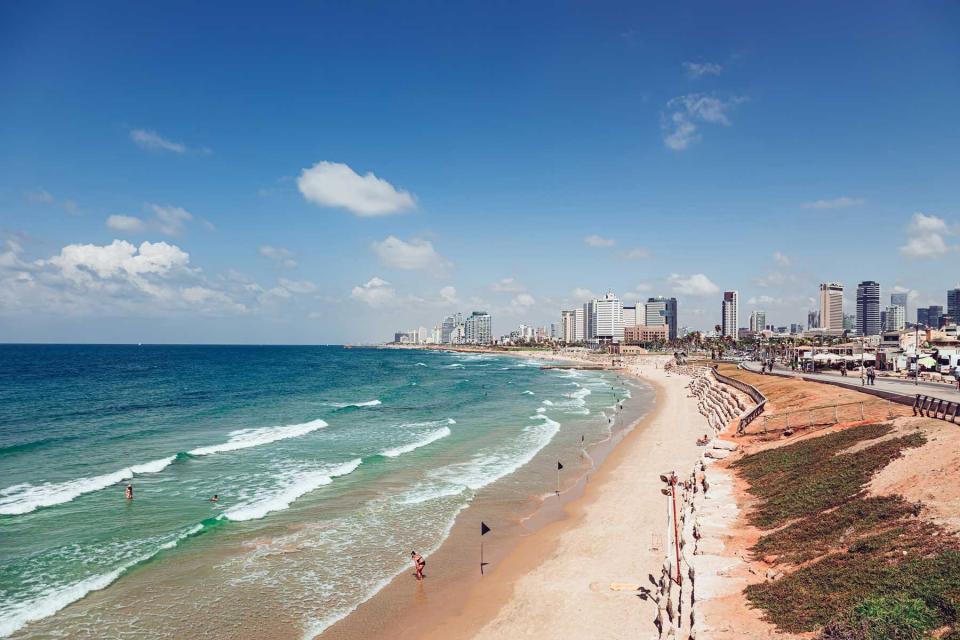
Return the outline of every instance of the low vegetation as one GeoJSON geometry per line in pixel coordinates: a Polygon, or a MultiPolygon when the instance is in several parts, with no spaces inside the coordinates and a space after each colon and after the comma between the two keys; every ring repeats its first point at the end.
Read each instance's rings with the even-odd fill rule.
{"type": "Polygon", "coordinates": [[[921,517],[921,505],[910,503],[898,496],[867,497],[864,490],[872,475],[908,448],[924,445],[925,439],[920,432],[886,439],[892,426],[881,424],[857,427],[750,455],[733,465],[748,482],[758,504],[749,517],[757,527],[772,531],[760,539],[752,550],[756,557],[787,569],[781,578],[749,586],[745,592],[752,605],[762,609],[766,618],[786,632],[807,632],[819,630],[823,640],[907,640],[938,637],[957,637],[960,618],[960,539],[921,517]]]}

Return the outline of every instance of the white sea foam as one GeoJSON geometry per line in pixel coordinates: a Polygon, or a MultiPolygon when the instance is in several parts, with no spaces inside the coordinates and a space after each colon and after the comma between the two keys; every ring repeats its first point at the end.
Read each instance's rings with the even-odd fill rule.
{"type": "Polygon", "coordinates": [[[534,392],[533,392],[529,390],[525,390],[525,391],[521,392],[526,395],[535,395],[534,392]]]}
{"type": "Polygon", "coordinates": [[[406,445],[401,446],[384,450],[380,455],[387,457],[397,457],[428,445],[434,442],[450,435],[452,431],[447,427],[442,427],[419,440],[406,445]]]}
{"type": "Polygon", "coordinates": [[[127,467],[111,473],[57,483],[47,483],[37,486],[26,483],[17,484],[3,490],[0,499],[0,514],[9,515],[16,515],[28,513],[40,508],[69,502],[84,494],[98,491],[132,478],[137,474],[159,473],[175,460],[175,455],[142,464],[127,467]]]}
{"type": "Polygon", "coordinates": [[[551,400],[545,399],[547,400],[543,400],[543,404],[549,406],[553,406],[554,404],[551,400]]]}
{"type": "Polygon", "coordinates": [[[463,368],[464,366],[463,364],[459,363],[453,363],[451,364],[445,365],[444,369],[445,368],[451,368],[449,369],[456,368],[463,368]]]}
{"type": "Polygon", "coordinates": [[[290,425],[259,428],[238,430],[229,433],[230,439],[222,444],[200,447],[187,452],[192,456],[202,456],[248,448],[262,445],[290,438],[298,437],[329,425],[324,420],[318,419],[306,423],[290,425]]]}
{"type": "Polygon", "coordinates": [[[379,399],[375,399],[373,400],[353,403],[331,402],[326,405],[338,408],[343,408],[354,407],[358,408],[378,406],[382,404],[379,399]]]}
{"type": "Polygon", "coordinates": [[[9,636],[30,622],[50,616],[70,604],[84,597],[91,592],[106,588],[130,568],[147,560],[164,550],[172,548],[182,540],[198,532],[203,528],[202,523],[180,533],[173,539],[160,545],[150,552],[137,557],[106,573],[90,577],[65,586],[52,587],[36,597],[16,603],[3,611],[3,616],[0,620],[0,637],[9,636]]]}
{"type": "Polygon", "coordinates": [[[416,366],[427,367],[428,365],[422,362],[418,362],[414,365],[416,366]]]}
{"type": "Polygon", "coordinates": [[[287,509],[295,501],[302,496],[322,486],[332,483],[334,478],[346,475],[352,472],[361,465],[362,460],[358,458],[328,470],[310,471],[292,474],[290,483],[278,490],[269,490],[261,492],[249,502],[225,511],[225,517],[232,521],[243,521],[260,519],[273,512],[287,509]]]}

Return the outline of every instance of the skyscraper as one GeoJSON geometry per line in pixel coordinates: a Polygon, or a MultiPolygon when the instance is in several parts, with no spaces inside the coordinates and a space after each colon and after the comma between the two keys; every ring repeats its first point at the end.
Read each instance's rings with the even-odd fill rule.
{"type": "Polygon", "coordinates": [[[474,311],[464,322],[464,339],[467,344],[488,344],[492,342],[492,323],[490,314],[483,311],[474,311]]]}
{"type": "MultiPolygon", "coordinates": [[[[628,306],[624,304],[623,309],[623,320],[624,326],[636,326],[638,323],[638,319],[637,308],[639,305],[628,306]]],[[[643,309],[642,305],[640,308],[643,309]]]]}
{"type": "Polygon", "coordinates": [[[928,326],[935,329],[939,328],[943,314],[943,307],[939,305],[930,305],[928,308],[928,326]]]}
{"type": "Polygon", "coordinates": [[[819,311],[808,311],[807,320],[807,329],[812,329],[820,327],[820,315],[819,311]]]}
{"type": "Polygon", "coordinates": [[[574,342],[583,342],[585,339],[585,316],[583,307],[580,307],[574,310],[574,316],[575,320],[574,325],[574,342]]]}
{"type": "Polygon", "coordinates": [[[755,333],[762,331],[766,328],[766,312],[762,310],[754,310],[750,316],[750,331],[755,333]]]}
{"type": "Polygon", "coordinates": [[[452,334],[457,326],[463,323],[462,316],[459,312],[445,317],[441,324],[441,342],[445,344],[450,344],[452,341],[452,334]]]}
{"type": "Polygon", "coordinates": [[[595,317],[594,323],[596,340],[600,342],[611,342],[622,343],[624,338],[623,309],[620,299],[613,292],[609,292],[602,298],[593,302],[595,317]]]}
{"type": "Polygon", "coordinates": [[[568,344],[574,343],[576,340],[576,313],[573,309],[569,311],[561,311],[561,329],[559,339],[568,344]]]}
{"type": "Polygon", "coordinates": [[[924,326],[924,327],[929,326],[929,308],[918,307],[916,311],[917,325],[924,326]]]}
{"type": "Polygon", "coordinates": [[[738,291],[725,291],[723,295],[722,312],[721,335],[725,337],[731,337],[736,341],[738,337],[738,324],[739,320],[738,313],[738,291]]]}
{"type": "Polygon", "coordinates": [[[890,304],[902,306],[906,309],[908,294],[906,293],[892,293],[890,296],[890,304]]]}
{"type": "MultiPolygon", "coordinates": [[[[665,324],[668,326],[668,340],[675,340],[677,336],[677,302],[676,298],[669,298],[659,296],[648,298],[647,302],[644,306],[644,324],[647,326],[657,326],[665,324]]],[[[640,315],[638,304],[638,324],[640,315]]]]}
{"type": "Polygon", "coordinates": [[[820,328],[839,333],[843,331],[843,285],[840,283],[822,283],[820,286],[820,328]]]}
{"type": "Polygon", "coordinates": [[[880,311],[880,284],[874,281],[863,281],[857,286],[856,311],[856,329],[860,336],[870,336],[877,335],[881,332],[880,311]]]}
{"type": "Polygon", "coordinates": [[[947,291],[947,314],[952,318],[954,322],[960,323],[960,288],[955,288],[947,291]]]}
{"type": "Polygon", "coordinates": [[[595,340],[597,335],[596,330],[596,321],[595,300],[583,303],[584,330],[583,341],[591,341],[595,340]]]}

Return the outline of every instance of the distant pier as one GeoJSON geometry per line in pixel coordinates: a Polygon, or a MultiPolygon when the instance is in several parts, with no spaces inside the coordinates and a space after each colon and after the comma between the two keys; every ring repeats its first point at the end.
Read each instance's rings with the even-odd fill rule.
{"type": "Polygon", "coordinates": [[[595,364],[551,364],[547,365],[540,366],[540,370],[561,369],[591,370],[603,370],[607,368],[605,365],[595,364]]]}

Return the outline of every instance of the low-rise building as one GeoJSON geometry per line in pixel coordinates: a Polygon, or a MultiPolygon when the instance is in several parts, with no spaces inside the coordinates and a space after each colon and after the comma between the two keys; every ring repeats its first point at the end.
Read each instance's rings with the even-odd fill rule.
{"type": "Polygon", "coordinates": [[[653,342],[667,342],[669,338],[669,325],[664,324],[655,326],[644,325],[624,326],[624,342],[628,344],[643,344],[653,342]]]}

